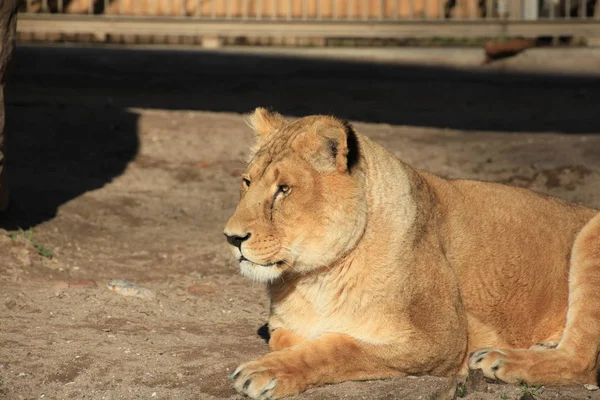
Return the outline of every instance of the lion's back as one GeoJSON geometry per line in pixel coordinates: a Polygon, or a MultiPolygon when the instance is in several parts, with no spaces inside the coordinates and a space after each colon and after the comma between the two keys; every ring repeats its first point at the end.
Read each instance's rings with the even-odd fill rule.
{"type": "Polygon", "coordinates": [[[447,181],[441,199],[443,214],[442,235],[448,259],[459,279],[463,303],[469,312],[500,330],[505,341],[515,346],[527,346],[550,335],[556,326],[564,326],[568,299],[569,258],[576,235],[597,211],[524,189],[495,183],[462,180],[447,181]]]}

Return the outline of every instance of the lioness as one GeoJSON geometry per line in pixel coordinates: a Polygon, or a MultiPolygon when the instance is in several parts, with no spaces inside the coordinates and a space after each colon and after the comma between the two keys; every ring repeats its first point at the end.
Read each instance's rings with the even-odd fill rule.
{"type": "Polygon", "coordinates": [[[236,390],[256,399],[278,398],[301,392],[311,385],[417,374],[447,375],[467,373],[467,368],[482,369],[486,377],[511,383],[520,381],[552,384],[595,383],[600,340],[600,215],[597,211],[519,188],[478,181],[444,179],[409,167],[377,144],[356,132],[350,124],[329,116],[310,116],[289,123],[279,114],[258,107],[249,120],[257,136],[257,144],[242,179],[239,204],[223,230],[244,276],[267,284],[271,300],[269,324],[271,354],[239,366],[231,375],[236,390]]]}

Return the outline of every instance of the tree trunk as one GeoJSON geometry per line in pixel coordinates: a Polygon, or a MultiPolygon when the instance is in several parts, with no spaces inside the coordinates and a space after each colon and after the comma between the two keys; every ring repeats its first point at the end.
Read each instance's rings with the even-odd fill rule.
{"type": "Polygon", "coordinates": [[[7,184],[6,165],[5,136],[5,117],[4,88],[7,77],[9,65],[13,52],[16,36],[17,10],[16,12],[17,0],[0,0],[0,211],[4,211],[8,206],[8,200],[9,196],[7,184]]]}

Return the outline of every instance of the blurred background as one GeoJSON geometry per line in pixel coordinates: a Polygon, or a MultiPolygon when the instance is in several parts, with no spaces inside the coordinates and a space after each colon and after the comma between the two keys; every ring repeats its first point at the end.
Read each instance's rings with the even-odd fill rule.
{"type": "Polygon", "coordinates": [[[545,37],[544,45],[562,38],[563,43],[575,37],[583,44],[589,38],[599,37],[600,7],[597,0],[20,0],[19,39],[28,41],[81,42],[143,44],[198,44],[211,48],[227,45],[328,46],[435,44],[474,45],[490,39],[526,37],[530,42],[514,42],[503,48],[489,48],[488,52],[491,57],[537,44],[530,39],[545,37]]]}

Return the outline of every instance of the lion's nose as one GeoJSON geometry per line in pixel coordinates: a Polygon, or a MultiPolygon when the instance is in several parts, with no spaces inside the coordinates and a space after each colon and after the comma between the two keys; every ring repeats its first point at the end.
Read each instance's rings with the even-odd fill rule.
{"type": "Polygon", "coordinates": [[[236,248],[241,249],[241,247],[242,243],[250,238],[251,234],[252,233],[248,233],[244,236],[235,235],[235,234],[231,235],[227,233],[225,233],[226,239],[227,237],[227,242],[233,246],[238,247],[236,248]]]}

